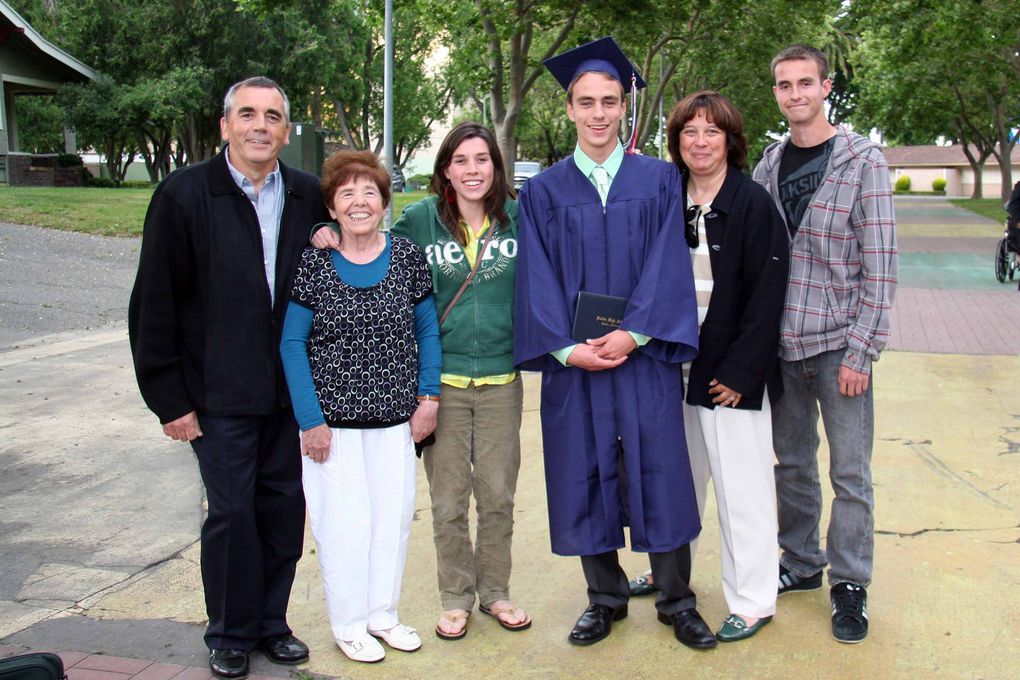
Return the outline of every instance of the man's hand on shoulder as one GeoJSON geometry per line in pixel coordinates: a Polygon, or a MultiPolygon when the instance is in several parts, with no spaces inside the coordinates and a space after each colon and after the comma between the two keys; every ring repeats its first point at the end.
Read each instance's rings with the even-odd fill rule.
{"type": "Polygon", "coordinates": [[[587,345],[595,349],[596,355],[602,359],[613,360],[624,358],[638,346],[632,335],[626,331],[620,330],[614,330],[601,337],[587,340],[587,345]]]}
{"type": "Polygon", "coordinates": [[[855,371],[842,364],[839,369],[838,380],[840,392],[843,396],[851,397],[855,397],[860,395],[867,391],[869,383],[870,374],[855,371]]]}
{"type": "Polygon", "coordinates": [[[163,431],[165,435],[176,441],[189,442],[201,437],[202,433],[196,411],[193,411],[181,417],[163,425],[163,431]]]}
{"type": "Polygon", "coordinates": [[[589,344],[577,344],[567,359],[567,364],[588,371],[599,371],[614,368],[622,364],[627,359],[626,354],[616,359],[607,359],[600,357],[597,353],[597,348],[589,344]]]}

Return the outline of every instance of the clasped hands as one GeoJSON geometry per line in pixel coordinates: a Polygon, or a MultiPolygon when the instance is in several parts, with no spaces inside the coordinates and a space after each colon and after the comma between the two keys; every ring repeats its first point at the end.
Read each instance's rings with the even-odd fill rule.
{"type": "Polygon", "coordinates": [[[629,332],[617,329],[597,338],[589,339],[585,342],[575,345],[567,360],[567,364],[588,371],[599,371],[617,367],[626,361],[629,354],[636,348],[637,344],[629,332]]]}

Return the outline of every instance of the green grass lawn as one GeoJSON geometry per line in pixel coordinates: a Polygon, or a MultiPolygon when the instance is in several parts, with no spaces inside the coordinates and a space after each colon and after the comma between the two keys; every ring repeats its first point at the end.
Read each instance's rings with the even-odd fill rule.
{"type": "MultiPolygon", "coordinates": [[[[145,213],[154,189],[0,187],[0,222],[6,222],[111,236],[136,236],[141,234],[145,213]]],[[[394,213],[397,217],[407,205],[425,196],[425,192],[396,193],[393,198],[394,213]]]]}
{"type": "Polygon", "coordinates": [[[103,235],[127,236],[140,234],[146,211],[153,189],[65,188],[27,187],[0,187],[0,221],[103,235]]]}
{"type": "Polygon", "coordinates": [[[424,191],[413,191],[415,192],[394,193],[392,202],[393,204],[394,219],[400,216],[405,208],[410,204],[419,200],[429,194],[424,191]]]}
{"type": "Polygon", "coordinates": [[[998,198],[983,198],[981,199],[949,199],[949,202],[958,207],[964,208],[980,215],[994,220],[999,223],[1003,223],[1007,217],[1003,205],[1003,201],[998,198]]]}

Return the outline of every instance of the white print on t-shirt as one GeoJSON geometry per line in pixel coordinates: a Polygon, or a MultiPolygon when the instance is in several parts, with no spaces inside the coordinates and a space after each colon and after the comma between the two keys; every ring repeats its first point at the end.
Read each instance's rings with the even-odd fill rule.
{"type": "MultiPolygon", "coordinates": [[[[488,244],[481,258],[476,277],[483,281],[492,279],[503,273],[517,254],[517,240],[512,237],[505,238],[493,237],[488,244]]],[[[453,278],[463,278],[465,274],[463,267],[456,267],[467,260],[462,246],[454,240],[448,240],[443,242],[426,246],[425,253],[428,261],[440,274],[453,278]]]]}

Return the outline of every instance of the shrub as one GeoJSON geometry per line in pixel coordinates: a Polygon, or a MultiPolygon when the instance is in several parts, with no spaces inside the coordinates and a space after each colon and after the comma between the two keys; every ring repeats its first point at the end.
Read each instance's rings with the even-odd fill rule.
{"type": "Polygon", "coordinates": [[[59,154],[56,158],[56,165],[59,167],[80,167],[84,165],[82,158],[76,154],[68,154],[59,154]]]}
{"type": "Polygon", "coordinates": [[[431,181],[432,173],[422,173],[411,176],[407,181],[416,190],[428,188],[431,181]]]}
{"type": "Polygon", "coordinates": [[[911,181],[909,176],[903,175],[898,177],[895,183],[894,187],[896,192],[906,192],[910,190],[911,185],[911,181]]]}
{"type": "Polygon", "coordinates": [[[932,182],[932,190],[938,192],[944,192],[946,188],[947,183],[944,178],[935,178],[932,182]]]}
{"type": "Polygon", "coordinates": [[[106,177],[96,177],[90,173],[86,179],[86,185],[91,187],[102,188],[150,188],[155,185],[146,180],[128,180],[118,183],[111,179],[106,177]]]}

